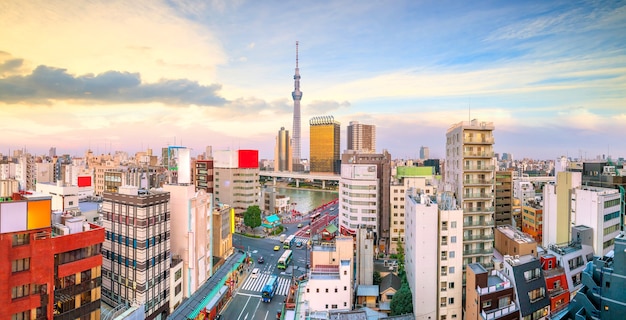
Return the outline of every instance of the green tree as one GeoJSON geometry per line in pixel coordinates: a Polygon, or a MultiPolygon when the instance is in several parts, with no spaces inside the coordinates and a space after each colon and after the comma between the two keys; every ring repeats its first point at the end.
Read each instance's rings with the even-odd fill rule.
{"type": "Polygon", "coordinates": [[[398,242],[397,247],[397,257],[398,269],[398,273],[403,273],[404,271],[404,261],[405,257],[404,250],[403,246],[401,242],[398,242]]]}
{"type": "Polygon", "coordinates": [[[373,285],[379,285],[381,282],[381,275],[379,271],[374,271],[373,274],[373,285]]]}
{"type": "Polygon", "coordinates": [[[254,205],[247,208],[247,209],[244,213],[244,225],[245,225],[251,228],[255,228],[261,225],[262,220],[261,219],[261,211],[258,205],[254,205]]]}
{"type": "Polygon", "coordinates": [[[407,314],[413,312],[412,297],[410,289],[407,283],[403,283],[400,289],[394,294],[390,304],[391,316],[407,314]]]}

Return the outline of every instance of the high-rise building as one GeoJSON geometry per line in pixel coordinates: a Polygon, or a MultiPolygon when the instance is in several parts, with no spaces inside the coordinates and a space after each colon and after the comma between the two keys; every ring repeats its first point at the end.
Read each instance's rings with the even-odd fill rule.
{"type": "Polygon", "coordinates": [[[445,177],[446,184],[451,186],[464,213],[464,219],[463,223],[464,235],[463,266],[476,262],[487,266],[491,265],[492,246],[493,242],[494,210],[494,193],[495,163],[493,148],[494,140],[493,135],[494,125],[490,122],[480,122],[476,120],[468,122],[461,122],[454,125],[447,130],[445,177]]]}
{"type": "Polygon", "coordinates": [[[292,158],[292,147],[290,138],[289,131],[282,126],[276,138],[275,152],[274,163],[274,171],[291,172],[293,163],[292,158]]]}
{"type": "Polygon", "coordinates": [[[213,229],[211,224],[213,212],[212,194],[208,194],[203,190],[195,191],[194,185],[179,185],[165,184],[162,189],[170,194],[171,230],[170,236],[171,252],[173,256],[180,257],[183,261],[183,297],[188,298],[213,274],[211,237],[213,229]]]}
{"type": "MultiPolygon", "coordinates": [[[[390,196],[391,174],[391,155],[386,150],[379,154],[362,153],[351,151],[345,152],[342,156],[341,163],[349,165],[374,165],[376,175],[370,182],[376,189],[367,191],[367,193],[376,195],[375,216],[363,217],[365,219],[359,221],[370,221],[375,217],[377,226],[376,242],[379,252],[389,253],[390,245],[390,196]]],[[[365,178],[365,175],[361,176],[359,172],[344,175],[342,169],[342,180],[349,181],[357,181],[365,178]]],[[[340,184],[340,195],[346,195],[346,198],[358,198],[361,191],[350,190],[342,191],[344,187],[340,184]]],[[[345,210],[345,216],[350,216],[354,217],[358,216],[348,209],[348,205],[340,206],[339,210],[345,210]]],[[[357,206],[364,203],[359,200],[353,199],[352,205],[357,206]]],[[[359,225],[353,221],[344,223],[344,226],[351,225],[359,225]]],[[[354,234],[354,227],[347,227],[349,233],[354,234]]],[[[363,211],[363,213],[373,213],[368,211],[363,211]]],[[[367,175],[371,174],[368,171],[367,175]]]]}
{"type": "Polygon", "coordinates": [[[376,153],[376,129],[375,125],[371,125],[361,124],[357,121],[351,121],[347,128],[347,150],[351,150],[356,151],[363,153],[376,153]]]}
{"type": "Polygon", "coordinates": [[[104,192],[102,205],[103,223],[106,230],[106,236],[103,248],[103,268],[102,299],[110,305],[129,304],[136,302],[145,306],[145,313],[146,319],[153,319],[159,316],[166,316],[169,312],[171,254],[170,253],[170,196],[168,192],[153,190],[139,193],[138,187],[125,186],[119,188],[119,193],[104,192]]]}
{"type": "Polygon", "coordinates": [[[495,226],[506,225],[512,225],[514,221],[512,217],[513,193],[512,177],[513,171],[497,171],[495,179],[495,226]]]}
{"type": "Polygon", "coordinates": [[[296,40],[296,65],[294,79],[294,90],[292,93],[292,97],[294,102],[293,125],[292,136],[293,134],[293,144],[292,142],[293,151],[292,160],[295,165],[293,168],[294,171],[302,171],[301,164],[301,123],[300,102],[303,94],[300,90],[300,77],[298,62],[298,46],[299,42],[296,40]]]}
{"type": "Polygon", "coordinates": [[[236,215],[241,215],[249,206],[260,205],[260,201],[261,189],[259,179],[259,169],[258,150],[224,150],[214,152],[214,169],[215,177],[214,181],[215,199],[215,205],[227,204],[234,208],[236,215]]]}
{"type": "Polygon", "coordinates": [[[33,192],[14,195],[9,201],[0,200],[0,268],[0,319],[74,319],[79,318],[100,319],[100,293],[102,258],[101,249],[105,233],[104,228],[84,221],[85,216],[71,216],[55,221],[52,217],[52,201],[51,196],[33,192]]]}
{"type": "Polygon", "coordinates": [[[421,160],[425,160],[430,159],[429,151],[429,147],[423,146],[421,146],[420,149],[420,158],[421,160]]]}
{"type": "Polygon", "coordinates": [[[429,194],[410,187],[406,193],[406,216],[405,269],[408,283],[412,293],[413,305],[415,319],[453,319],[462,317],[462,289],[463,277],[462,268],[463,230],[462,226],[463,212],[457,206],[450,193],[441,193],[437,199],[434,194],[429,194]]]}
{"type": "Polygon", "coordinates": [[[581,172],[566,172],[558,172],[556,184],[546,184],[544,188],[544,198],[542,240],[545,247],[550,245],[566,243],[579,240],[570,234],[570,225],[584,225],[592,230],[591,245],[596,255],[603,256],[613,249],[613,242],[620,230],[621,216],[620,192],[616,189],[594,187],[583,185],[581,172]]]}
{"type": "Polygon", "coordinates": [[[193,180],[195,184],[196,190],[203,190],[209,194],[213,194],[214,190],[214,166],[213,159],[207,159],[203,160],[195,160],[195,170],[193,174],[193,180]]]}
{"type": "Polygon", "coordinates": [[[421,167],[413,166],[400,166],[396,168],[395,180],[390,184],[390,235],[389,252],[397,255],[399,246],[404,244],[406,232],[405,227],[405,216],[406,212],[405,207],[405,198],[406,192],[409,188],[418,189],[422,192],[429,195],[437,195],[436,177],[434,174],[434,167],[429,167],[425,166],[421,167]]]}
{"type": "Polygon", "coordinates": [[[325,173],[338,174],[340,169],[340,123],[334,120],[333,116],[319,116],[311,118],[309,122],[310,126],[310,172],[315,173],[325,173]]]}

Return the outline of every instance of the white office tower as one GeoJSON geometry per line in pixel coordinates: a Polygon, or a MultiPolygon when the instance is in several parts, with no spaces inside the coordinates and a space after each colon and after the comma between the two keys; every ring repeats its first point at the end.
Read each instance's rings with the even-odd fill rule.
{"type": "Polygon", "coordinates": [[[476,262],[488,268],[492,266],[491,258],[493,250],[494,204],[495,159],[493,149],[494,140],[493,135],[494,126],[492,122],[480,122],[476,119],[469,122],[461,122],[454,125],[447,130],[445,177],[446,184],[451,186],[464,213],[464,219],[463,223],[464,235],[463,266],[476,262]]]}
{"type": "Polygon", "coordinates": [[[405,267],[407,278],[412,294],[414,319],[453,319],[462,317],[462,288],[463,280],[462,263],[463,211],[457,207],[455,202],[450,193],[441,194],[439,199],[411,188],[406,193],[406,230],[405,267]]]}
{"type": "Polygon", "coordinates": [[[342,234],[356,235],[358,229],[368,229],[378,234],[378,189],[377,166],[373,164],[341,164],[341,176],[339,184],[339,229],[342,234]]]}

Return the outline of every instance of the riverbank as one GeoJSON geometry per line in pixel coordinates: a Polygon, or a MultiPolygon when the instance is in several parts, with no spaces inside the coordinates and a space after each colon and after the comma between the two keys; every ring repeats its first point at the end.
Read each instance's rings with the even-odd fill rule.
{"type": "Polygon", "coordinates": [[[266,186],[286,189],[295,190],[317,191],[334,193],[338,193],[338,189],[322,189],[318,187],[314,186],[310,186],[306,185],[298,187],[292,186],[284,182],[277,182],[275,186],[272,182],[266,182],[264,186],[266,186]]]}

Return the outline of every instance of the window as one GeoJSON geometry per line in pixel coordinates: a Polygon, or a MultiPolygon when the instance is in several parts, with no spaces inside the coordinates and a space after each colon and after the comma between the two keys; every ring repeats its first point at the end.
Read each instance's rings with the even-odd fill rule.
{"type": "Polygon", "coordinates": [[[455,298],[452,297],[448,298],[448,304],[454,304],[454,299],[455,298]]]}
{"type": "Polygon", "coordinates": [[[12,246],[18,246],[28,244],[30,239],[30,235],[28,233],[25,233],[21,234],[17,234],[13,235],[12,242],[12,246]]]}
{"type": "Polygon", "coordinates": [[[449,267],[449,273],[451,274],[455,273],[455,267],[449,267]]]}
{"type": "Polygon", "coordinates": [[[491,307],[491,300],[487,300],[489,301],[484,301],[482,304],[482,308],[486,308],[491,307]]]}
{"type": "Polygon", "coordinates": [[[451,239],[451,243],[456,243],[456,236],[451,236],[450,241],[451,239]]]}
{"type": "Polygon", "coordinates": [[[344,302],[344,307],[347,307],[347,302],[344,302]]]}
{"type": "Polygon", "coordinates": [[[538,288],[529,292],[528,293],[529,298],[531,302],[531,303],[544,297],[545,295],[545,288],[543,287],[539,287],[541,288],[538,288]]]}
{"type": "Polygon", "coordinates": [[[347,291],[347,286],[344,286],[344,291],[347,291]]]}
{"type": "Polygon", "coordinates": [[[15,299],[27,296],[28,296],[30,292],[29,288],[30,289],[28,284],[24,285],[18,286],[12,288],[12,299],[15,299]]]}
{"type": "Polygon", "coordinates": [[[339,307],[335,304],[334,304],[332,305],[331,306],[332,309],[336,309],[339,307]]]}
{"type": "Polygon", "coordinates": [[[316,293],[319,293],[319,288],[316,288],[316,293]]]}
{"type": "Polygon", "coordinates": [[[178,295],[182,289],[182,283],[178,284],[175,288],[175,295],[178,295]]]}
{"type": "Polygon", "coordinates": [[[12,263],[12,271],[13,273],[22,271],[29,270],[30,268],[30,258],[25,258],[23,259],[13,260],[12,263]]]}
{"type": "Polygon", "coordinates": [[[457,222],[455,221],[451,221],[450,225],[452,229],[453,228],[456,228],[457,226],[457,222]]]}
{"type": "Polygon", "coordinates": [[[455,251],[449,251],[448,257],[451,258],[455,258],[455,251]]]}
{"type": "Polygon", "coordinates": [[[325,307],[327,310],[329,305],[327,303],[326,305],[325,303],[325,307]]]}
{"type": "Polygon", "coordinates": [[[179,280],[182,276],[182,269],[177,271],[176,270],[175,277],[175,281],[179,280]]]}
{"type": "Polygon", "coordinates": [[[30,311],[22,311],[24,312],[17,313],[12,315],[11,320],[29,320],[30,318],[30,311]]]}
{"type": "Polygon", "coordinates": [[[535,269],[525,271],[524,273],[524,277],[526,281],[531,281],[540,278],[541,274],[541,270],[539,268],[535,268],[535,269]]]}
{"type": "Polygon", "coordinates": [[[453,289],[454,289],[455,285],[454,287],[454,282],[449,282],[448,284],[448,288],[453,289]]]}
{"type": "Polygon", "coordinates": [[[337,287],[336,289],[335,287],[334,292],[337,293],[338,291],[337,287]]]}
{"type": "Polygon", "coordinates": [[[329,291],[328,287],[327,289],[326,287],[325,292],[328,293],[329,291]]]}

